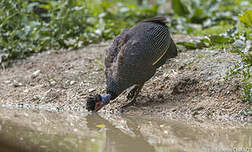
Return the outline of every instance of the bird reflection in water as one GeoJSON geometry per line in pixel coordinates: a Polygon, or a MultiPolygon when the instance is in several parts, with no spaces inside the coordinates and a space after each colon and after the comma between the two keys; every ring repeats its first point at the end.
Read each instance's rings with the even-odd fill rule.
{"type": "Polygon", "coordinates": [[[86,117],[87,119],[87,125],[90,130],[94,130],[96,131],[100,129],[96,126],[102,123],[105,127],[106,137],[106,141],[105,152],[131,152],[138,151],[151,152],[155,151],[154,147],[150,145],[147,141],[144,140],[144,138],[140,132],[138,125],[132,121],[131,120],[130,118],[124,119],[127,121],[127,125],[134,134],[134,136],[123,132],[118,128],[113,125],[107,120],[103,118],[98,114],[94,113],[92,113],[86,117]]]}

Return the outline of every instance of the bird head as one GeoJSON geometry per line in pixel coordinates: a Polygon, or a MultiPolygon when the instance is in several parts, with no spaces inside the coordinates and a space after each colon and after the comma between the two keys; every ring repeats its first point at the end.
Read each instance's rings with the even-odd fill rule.
{"type": "Polygon", "coordinates": [[[111,96],[108,94],[102,96],[98,94],[97,95],[88,97],[87,101],[86,108],[88,111],[96,112],[100,110],[103,106],[109,103],[110,99],[111,96]]]}

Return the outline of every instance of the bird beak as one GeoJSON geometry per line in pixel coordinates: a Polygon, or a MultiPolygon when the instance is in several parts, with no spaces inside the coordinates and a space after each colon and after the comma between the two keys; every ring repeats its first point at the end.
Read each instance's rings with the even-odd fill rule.
{"type": "Polygon", "coordinates": [[[98,101],[100,102],[96,102],[95,107],[95,109],[94,109],[96,112],[100,110],[103,106],[102,101],[98,101]]]}

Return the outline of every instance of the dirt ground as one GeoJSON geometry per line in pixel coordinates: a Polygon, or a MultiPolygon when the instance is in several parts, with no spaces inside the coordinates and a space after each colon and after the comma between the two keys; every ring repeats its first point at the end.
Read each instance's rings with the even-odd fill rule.
{"type": "MultiPolygon", "coordinates": [[[[240,58],[236,55],[224,50],[214,50],[204,49],[188,50],[180,48],[180,53],[176,58],[169,61],[162,67],[157,72],[154,77],[147,82],[137,100],[136,106],[123,109],[119,107],[126,102],[126,91],[115,100],[101,110],[102,113],[120,113],[132,115],[161,117],[162,118],[184,118],[188,120],[192,119],[201,121],[212,120],[222,121],[229,120],[247,121],[248,118],[241,114],[241,111],[251,106],[247,102],[243,101],[240,90],[241,85],[238,77],[236,77],[226,80],[226,73],[240,58]]],[[[0,71],[0,104],[5,107],[19,107],[40,109],[62,111],[71,111],[86,112],[85,107],[87,97],[92,94],[101,94],[105,93],[105,81],[103,61],[104,55],[104,51],[113,41],[109,41],[88,46],[82,49],[72,51],[64,50],[55,50],[34,55],[26,60],[18,61],[7,68],[0,71]]],[[[181,41],[189,41],[194,38],[182,35],[173,35],[175,42],[181,41]]]]}

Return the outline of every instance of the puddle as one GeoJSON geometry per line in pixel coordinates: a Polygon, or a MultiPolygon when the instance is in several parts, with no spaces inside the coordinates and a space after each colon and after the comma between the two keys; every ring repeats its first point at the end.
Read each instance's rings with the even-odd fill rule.
{"type": "Polygon", "coordinates": [[[171,120],[159,120],[152,118],[145,118],[129,116],[113,115],[104,115],[80,113],[58,112],[38,111],[34,110],[14,109],[0,108],[0,152],[8,151],[12,152],[21,151],[50,151],[54,152],[58,151],[63,152],[69,151],[80,152],[142,152],[140,151],[148,152],[180,152],[185,151],[192,152],[212,152],[245,151],[252,152],[252,126],[248,125],[243,126],[239,125],[226,125],[206,123],[188,123],[183,121],[171,120]]]}

